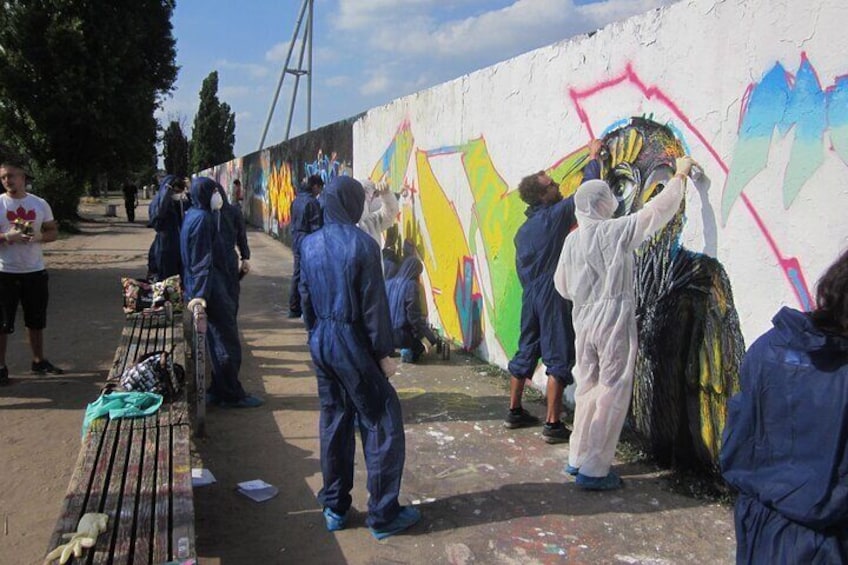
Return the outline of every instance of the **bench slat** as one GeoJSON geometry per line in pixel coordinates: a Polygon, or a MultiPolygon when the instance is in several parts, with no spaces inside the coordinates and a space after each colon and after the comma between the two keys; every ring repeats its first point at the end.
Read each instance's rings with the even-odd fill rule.
{"type": "Polygon", "coordinates": [[[92,478],[92,470],[95,465],[102,447],[103,436],[101,432],[105,425],[105,420],[96,420],[90,426],[80,451],[74,471],[66,493],[59,519],[48,546],[51,550],[63,542],[62,534],[75,532],[87,500],[92,478]]]}
{"type": "MultiPolygon", "coordinates": [[[[145,456],[145,427],[141,418],[124,421],[121,430],[122,435],[131,434],[129,441],[129,459],[127,463],[121,495],[119,518],[114,531],[113,549],[109,558],[115,563],[127,563],[133,553],[138,521],[138,509],[141,471],[145,456]]],[[[119,451],[124,444],[122,441],[119,445],[119,451]]]]}
{"type": "Polygon", "coordinates": [[[173,559],[184,559],[195,555],[194,539],[195,541],[193,495],[191,480],[190,445],[190,427],[186,425],[176,425],[171,427],[172,433],[172,494],[173,522],[171,526],[173,555],[173,559]]]}
{"type": "MultiPolygon", "coordinates": [[[[128,461],[131,454],[132,430],[132,421],[127,419],[114,420],[107,433],[114,436],[116,444],[109,471],[105,493],[100,512],[107,514],[110,518],[107,532],[99,536],[95,547],[89,553],[88,563],[100,565],[113,562],[111,558],[118,532],[123,524],[127,519],[127,507],[123,506],[122,495],[127,476],[128,461]]],[[[132,520],[132,508],[129,508],[129,519],[132,520]]]]}
{"type": "Polygon", "coordinates": [[[162,563],[170,560],[170,552],[169,519],[171,499],[171,429],[167,426],[161,426],[156,429],[158,436],[156,473],[154,519],[152,542],[152,557],[154,563],[162,563]]]}
{"type": "Polygon", "coordinates": [[[143,564],[151,563],[154,517],[154,502],[153,497],[156,491],[156,478],[155,469],[157,462],[157,456],[158,430],[148,428],[141,423],[140,427],[144,430],[144,452],[138,502],[134,563],[143,564]]]}

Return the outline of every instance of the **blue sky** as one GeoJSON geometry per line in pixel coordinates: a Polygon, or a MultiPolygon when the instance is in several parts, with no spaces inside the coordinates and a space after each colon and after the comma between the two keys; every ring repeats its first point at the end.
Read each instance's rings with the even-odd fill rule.
{"type": "MultiPolygon", "coordinates": [[[[604,27],[608,24],[670,3],[674,0],[422,0],[314,0],[312,127],[319,127],[542,46],[604,27]]],[[[256,151],[303,0],[242,0],[237,6],[229,0],[178,0],[173,20],[180,69],[175,90],[158,116],[163,125],[177,118],[190,138],[202,80],[215,69],[219,75],[219,100],[228,103],[236,114],[236,156],[256,151]]],[[[294,76],[286,76],[265,145],[277,144],[284,138],[294,76]]],[[[290,136],[296,136],[306,130],[306,83],[302,78],[290,136]]],[[[300,49],[296,45],[290,66],[295,66],[300,49]]]]}

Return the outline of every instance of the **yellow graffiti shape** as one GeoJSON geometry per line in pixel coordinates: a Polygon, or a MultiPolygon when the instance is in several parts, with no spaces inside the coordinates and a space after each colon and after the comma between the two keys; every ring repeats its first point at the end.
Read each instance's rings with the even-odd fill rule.
{"type": "Polygon", "coordinates": [[[296,192],[292,180],[291,167],[289,163],[284,162],[278,167],[271,167],[271,171],[268,178],[268,185],[267,190],[271,212],[277,220],[278,226],[285,225],[290,222],[291,205],[295,197],[296,192]]]}
{"type": "Polygon", "coordinates": [[[409,122],[405,121],[398,129],[391,144],[380,161],[376,163],[369,176],[372,181],[377,182],[385,180],[389,183],[392,191],[398,191],[403,185],[410,157],[413,149],[414,139],[409,122]]]}
{"type": "Polygon", "coordinates": [[[418,150],[416,154],[419,186],[418,195],[421,205],[421,212],[427,219],[427,228],[432,251],[436,254],[431,254],[426,246],[421,246],[423,254],[422,258],[433,288],[433,298],[445,331],[448,337],[458,338],[462,336],[460,319],[454,300],[457,278],[457,274],[462,269],[461,258],[470,256],[470,252],[453,204],[445,196],[430,165],[426,151],[418,150]]]}

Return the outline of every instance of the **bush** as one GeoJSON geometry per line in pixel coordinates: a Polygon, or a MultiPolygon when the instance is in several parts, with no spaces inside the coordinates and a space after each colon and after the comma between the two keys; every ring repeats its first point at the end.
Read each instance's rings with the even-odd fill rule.
{"type": "Polygon", "coordinates": [[[51,164],[43,165],[32,163],[32,174],[34,178],[32,182],[32,192],[45,199],[51,207],[55,218],[60,224],[64,228],[74,224],[78,218],[77,208],[84,189],[68,172],[59,169],[51,164]]]}

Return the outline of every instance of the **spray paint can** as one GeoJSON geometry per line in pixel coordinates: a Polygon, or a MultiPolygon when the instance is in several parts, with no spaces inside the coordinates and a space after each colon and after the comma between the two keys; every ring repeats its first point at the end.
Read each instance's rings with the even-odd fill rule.
{"type": "Polygon", "coordinates": [[[702,168],[697,165],[693,165],[690,169],[689,177],[695,182],[699,182],[704,176],[704,172],[702,168]]]}

